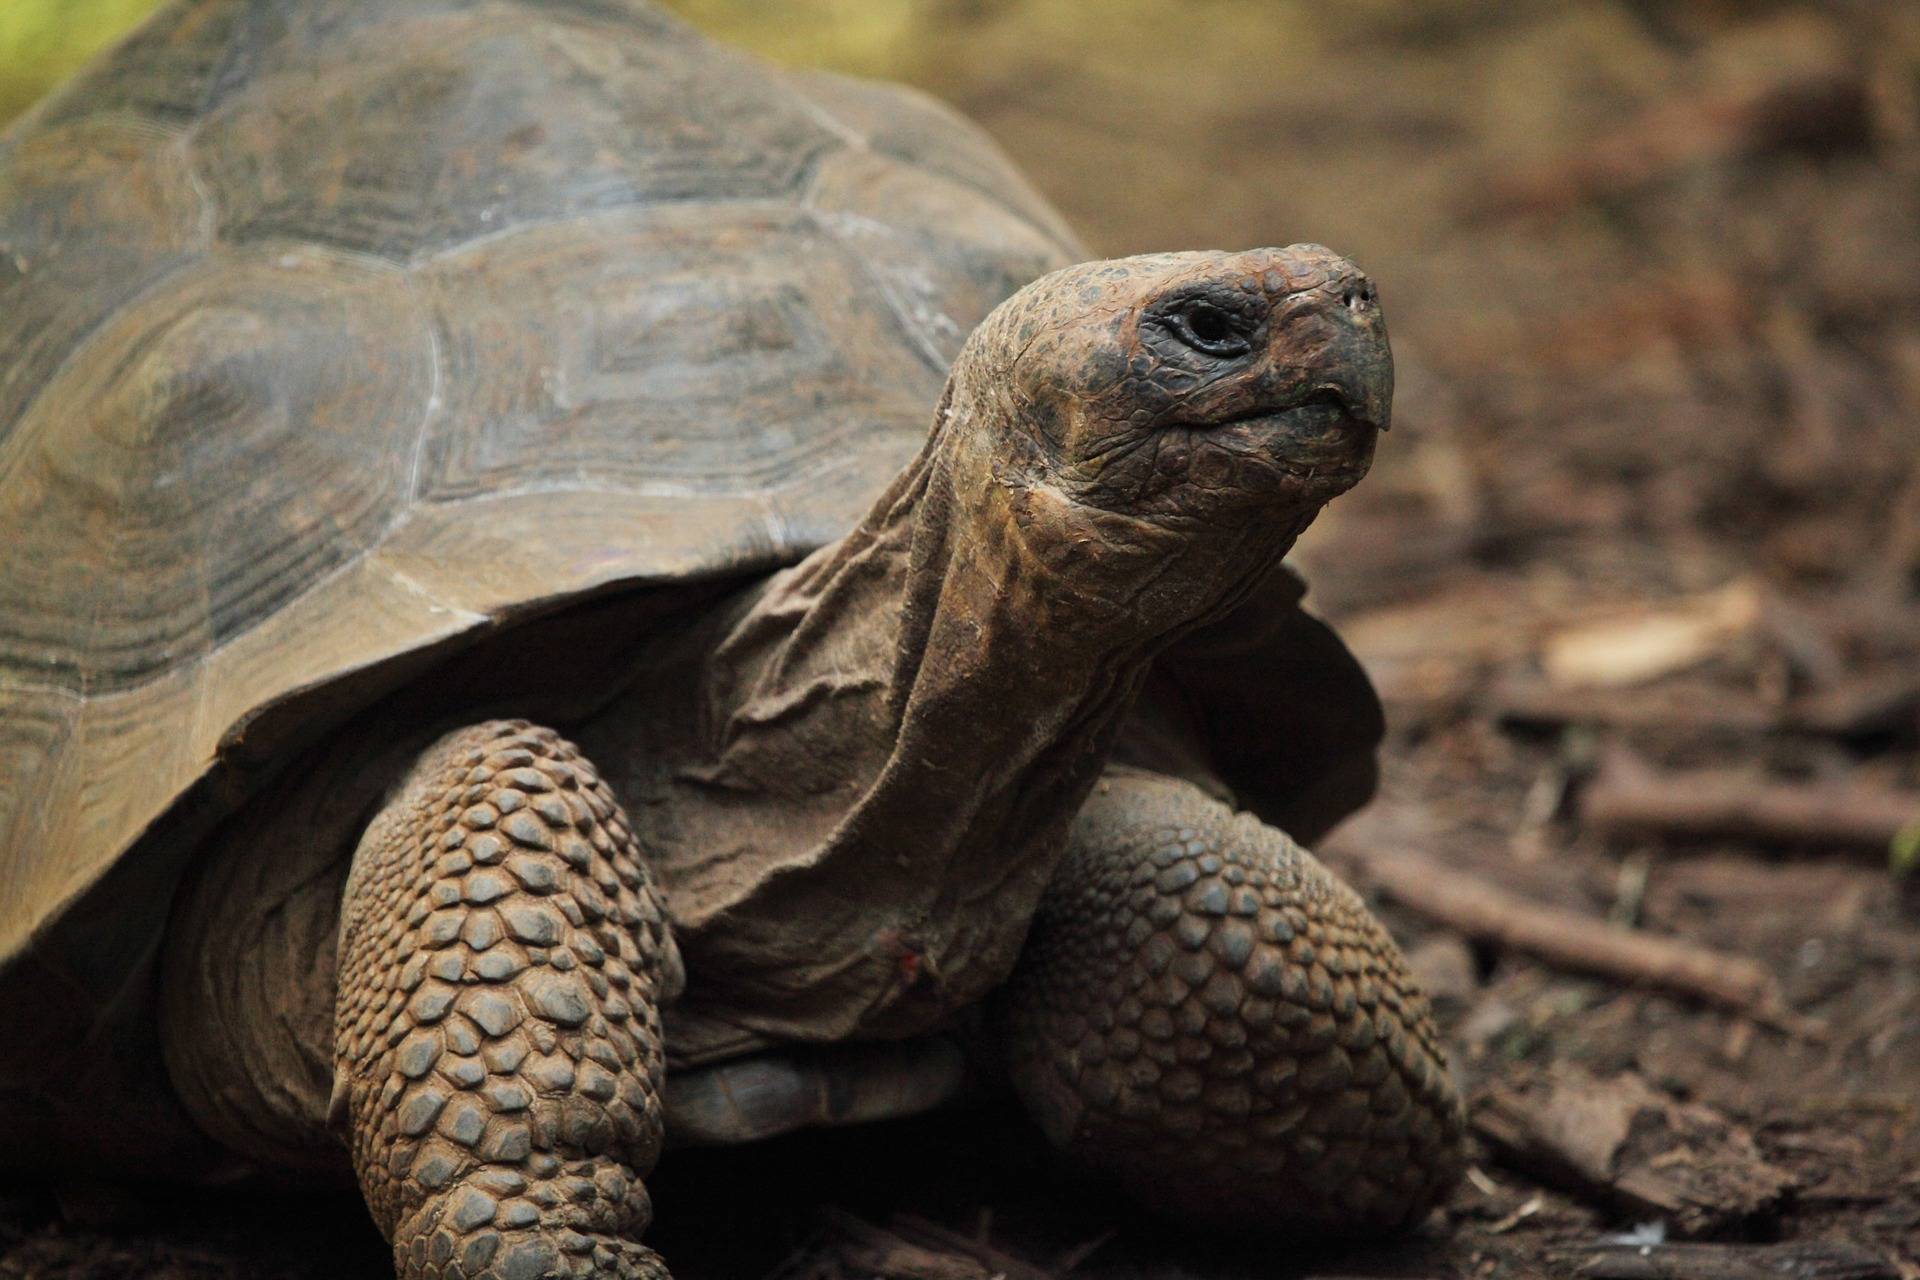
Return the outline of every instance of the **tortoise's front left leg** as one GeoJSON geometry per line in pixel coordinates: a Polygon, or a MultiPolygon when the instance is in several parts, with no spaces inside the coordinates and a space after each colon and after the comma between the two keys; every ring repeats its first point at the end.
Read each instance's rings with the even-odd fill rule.
{"type": "Polygon", "coordinates": [[[359,1181],[376,1222],[391,1241],[401,1280],[526,1280],[588,1276],[665,1280],[665,1267],[639,1240],[652,1212],[644,1185],[661,1145],[662,1037],[657,1005],[681,983],[678,957],[630,830],[609,790],[571,745],[547,730],[517,722],[490,722],[452,734],[425,753],[394,799],[369,826],[356,852],[342,907],[334,1047],[336,1123],[345,1124],[359,1181]]]}
{"type": "Polygon", "coordinates": [[[1287,836],[1185,782],[1143,772],[1113,770],[1099,785],[1079,817],[1001,1004],[1012,1078],[1023,1099],[1057,1145],[1120,1182],[1143,1203],[1187,1219],[1251,1231],[1401,1224],[1427,1211],[1458,1170],[1462,1118],[1424,998],[1414,989],[1397,946],[1354,894],[1287,836]]]}

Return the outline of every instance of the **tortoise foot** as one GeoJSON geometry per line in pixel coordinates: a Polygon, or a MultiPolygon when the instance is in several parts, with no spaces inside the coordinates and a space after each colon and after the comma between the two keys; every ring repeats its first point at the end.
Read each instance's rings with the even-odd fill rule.
{"type": "Polygon", "coordinates": [[[480,1169],[425,1200],[391,1235],[398,1280],[629,1280],[669,1280],[668,1271],[656,1253],[636,1241],[649,1213],[644,1192],[638,1192],[638,1206],[626,1202],[637,1192],[620,1192],[620,1186],[640,1187],[633,1170],[612,1160],[581,1160],[562,1165],[551,1178],[535,1179],[525,1172],[493,1167],[480,1169]]]}
{"type": "Polygon", "coordinates": [[[1424,1213],[1450,1185],[1458,1170],[1462,1115],[1428,1011],[1390,937],[1352,892],[1286,835],[1182,782],[1142,773],[1110,773],[1083,811],[1004,998],[1003,1012],[1014,1085],[1051,1138],[1080,1161],[1117,1179],[1142,1202],[1189,1220],[1253,1231],[1347,1228],[1402,1224],[1424,1213]]]}
{"type": "Polygon", "coordinates": [[[678,956],[624,816],[589,763],[556,734],[518,722],[493,722],[453,734],[427,751],[391,804],[370,825],[357,851],[343,901],[335,1033],[335,1118],[348,1132],[356,1172],[374,1218],[393,1244],[398,1274],[408,1280],[544,1280],[549,1277],[666,1277],[658,1257],[638,1243],[652,1213],[643,1182],[661,1147],[662,1044],[657,1004],[681,982],[678,956]]]}

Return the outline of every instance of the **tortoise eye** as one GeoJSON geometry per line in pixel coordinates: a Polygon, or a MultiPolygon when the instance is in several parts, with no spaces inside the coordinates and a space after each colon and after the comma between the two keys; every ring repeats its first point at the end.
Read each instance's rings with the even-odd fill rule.
{"type": "Polygon", "coordinates": [[[1167,316],[1168,327],[1183,344],[1207,355],[1224,358],[1245,354],[1251,348],[1244,320],[1219,307],[1203,301],[1193,301],[1170,312],[1167,316]]]}
{"type": "Polygon", "coordinates": [[[1233,332],[1225,316],[1217,310],[1209,307],[1197,307],[1189,315],[1189,324],[1197,338],[1204,342],[1217,343],[1227,341],[1233,332]]]}

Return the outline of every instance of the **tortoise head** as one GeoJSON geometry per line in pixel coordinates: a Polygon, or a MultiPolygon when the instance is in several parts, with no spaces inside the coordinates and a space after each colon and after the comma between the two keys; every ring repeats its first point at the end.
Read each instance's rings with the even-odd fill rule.
{"type": "MultiPolygon", "coordinates": [[[[1082,264],[1042,277],[1012,297],[983,323],[956,364],[950,416],[970,418],[993,484],[1019,495],[1009,506],[1030,552],[1065,577],[1103,577],[1094,560],[1154,584],[1167,607],[1192,618],[1272,566],[1323,504],[1358,482],[1370,464],[1376,436],[1389,425],[1393,368],[1375,287],[1354,264],[1318,245],[1280,249],[1168,254],[1082,264]]],[[[1115,580],[1108,591],[1127,595],[1133,612],[1146,601],[1115,580]]]]}

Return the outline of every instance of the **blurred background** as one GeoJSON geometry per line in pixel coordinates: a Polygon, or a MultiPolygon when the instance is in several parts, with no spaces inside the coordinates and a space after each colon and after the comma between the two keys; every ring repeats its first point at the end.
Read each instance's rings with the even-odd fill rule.
{"type": "MultiPolygon", "coordinates": [[[[1401,394],[1374,476],[1326,515],[1300,550],[1318,606],[1338,621],[1383,688],[1393,725],[1382,800],[1335,836],[1326,857],[1383,903],[1437,1003],[1473,1106],[1477,1167],[1439,1229],[1414,1248],[1413,1274],[1542,1275],[1550,1257],[1585,1276],[1683,1273],[1605,1269],[1609,1237],[1767,1250],[1769,1270],[1696,1273],[1920,1278],[1920,873],[1920,512],[1920,4],[1910,0],[1105,0],[679,0],[674,6],[710,34],[785,61],[909,81],[956,105],[997,138],[1098,253],[1320,240],[1357,258],[1379,281],[1394,336],[1401,394]],[[1526,1118],[1581,1107],[1619,1120],[1615,1146],[1567,1153],[1526,1118]],[[1592,925],[1627,941],[1607,961],[1573,943],[1592,925]],[[1658,942],[1693,947],[1679,979],[1658,942]]],[[[975,1180],[851,1179],[807,1189],[878,1220],[920,1195],[890,1228],[964,1269],[967,1249],[910,1225],[929,1214],[951,1222],[993,1209],[1007,1250],[1054,1261],[1018,1275],[1172,1275],[1125,1238],[1065,1262],[1111,1225],[1060,1209],[986,1152],[975,1180]]],[[[148,0],[0,0],[0,119],[18,111],[143,14],[148,0]]],[[[817,1211],[804,1196],[766,1218],[790,1277],[872,1274],[887,1232],[817,1211]]],[[[92,1241],[113,1275],[302,1272],[160,1235],[92,1241]]],[[[740,1168],[694,1164],[663,1184],[661,1217],[686,1275],[699,1273],[701,1197],[740,1168]]],[[[61,1274],[78,1228],[0,1215],[0,1274],[61,1274]]],[[[1003,1133],[972,1125],[841,1147],[835,1166],[937,1138],[948,1167],[1003,1133]]],[[[711,1273],[763,1275],[736,1259],[711,1273]]]]}

